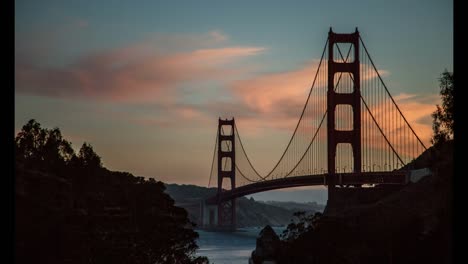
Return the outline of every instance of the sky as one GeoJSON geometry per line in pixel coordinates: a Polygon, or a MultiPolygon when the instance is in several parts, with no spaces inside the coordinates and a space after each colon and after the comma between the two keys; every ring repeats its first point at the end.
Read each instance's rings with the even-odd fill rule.
{"type": "MultiPolygon", "coordinates": [[[[440,102],[438,80],[443,70],[453,70],[453,1],[432,0],[396,1],[166,1],[36,1],[16,0],[15,8],[15,134],[30,119],[34,118],[46,128],[58,127],[77,151],[84,142],[90,143],[109,169],[130,172],[135,175],[155,178],[163,182],[207,186],[209,177],[218,119],[234,117],[250,158],[261,172],[269,171],[283,151],[294,129],[293,117],[299,117],[302,108],[301,104],[282,106],[286,99],[304,103],[330,27],[337,33],[352,33],[357,27],[379,71],[385,72],[384,81],[411,124],[415,124],[422,139],[428,144],[431,133],[431,113],[440,102]],[[292,116],[280,115],[274,110],[287,108],[292,116]]],[[[279,191],[273,191],[261,199],[274,199],[279,191]]]]}

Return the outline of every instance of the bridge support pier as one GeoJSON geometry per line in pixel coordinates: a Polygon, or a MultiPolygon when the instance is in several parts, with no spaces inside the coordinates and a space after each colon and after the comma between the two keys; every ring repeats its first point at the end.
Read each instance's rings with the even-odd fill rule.
{"type": "Polygon", "coordinates": [[[206,204],[205,201],[201,201],[200,220],[200,225],[202,228],[211,229],[215,229],[218,225],[218,207],[215,203],[214,205],[206,204]]]}
{"type": "Polygon", "coordinates": [[[381,185],[376,187],[368,188],[359,187],[357,188],[334,188],[333,192],[333,196],[328,198],[327,204],[325,208],[324,213],[328,216],[334,215],[344,211],[351,208],[374,203],[402,189],[404,185],[396,185],[381,185]]]}
{"type": "Polygon", "coordinates": [[[338,185],[335,164],[337,145],[340,143],[347,143],[351,145],[353,156],[353,172],[361,172],[361,104],[360,81],[359,41],[359,33],[356,27],[355,33],[347,34],[342,34],[334,33],[330,27],[328,39],[328,79],[327,102],[327,146],[328,154],[327,158],[328,166],[328,175],[326,179],[328,187],[328,199],[333,198],[337,183],[338,185]],[[347,105],[351,106],[353,117],[353,123],[352,130],[340,130],[336,129],[335,110],[338,105],[347,105]],[[348,62],[335,61],[334,52],[334,45],[339,43],[350,43],[354,48],[354,61],[348,62]],[[335,73],[351,74],[353,81],[353,91],[350,93],[337,93],[335,87],[335,73]]]}
{"type": "Polygon", "coordinates": [[[230,181],[231,190],[236,189],[235,173],[236,169],[235,162],[235,133],[234,135],[235,124],[234,117],[230,120],[226,119],[225,120],[219,119],[218,128],[218,180],[218,196],[219,198],[217,204],[217,228],[225,230],[236,230],[236,198],[228,201],[221,201],[220,196],[223,191],[227,191],[223,187],[223,180],[227,177],[230,181]]]}

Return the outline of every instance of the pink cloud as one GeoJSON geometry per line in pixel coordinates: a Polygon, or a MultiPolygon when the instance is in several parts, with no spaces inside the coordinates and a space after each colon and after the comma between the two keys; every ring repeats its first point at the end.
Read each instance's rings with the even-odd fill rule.
{"type": "MultiPolygon", "coordinates": [[[[399,155],[408,159],[413,158],[418,155],[424,150],[413,133],[392,104],[385,105],[381,103],[369,106],[374,117],[399,155]]],[[[409,94],[403,93],[393,96],[393,97],[402,113],[417,135],[427,148],[431,145],[430,141],[432,134],[432,123],[431,114],[435,109],[435,105],[440,102],[437,95],[433,95],[409,94]]],[[[377,129],[366,110],[365,112],[365,118],[362,119],[363,126],[368,127],[371,125],[373,129],[371,134],[363,135],[363,140],[371,143],[371,147],[376,151],[388,148],[387,144],[381,134],[377,129]]]]}
{"type": "Polygon", "coordinates": [[[408,121],[426,146],[430,146],[430,139],[432,136],[432,122],[431,115],[436,109],[435,105],[440,103],[440,98],[436,95],[420,95],[414,94],[405,99],[401,98],[407,94],[401,94],[400,96],[396,96],[395,100],[398,105],[408,121]]]}
{"type": "MultiPolygon", "coordinates": [[[[86,56],[67,66],[59,68],[43,68],[24,61],[17,62],[15,76],[17,93],[31,94],[55,97],[79,97],[93,99],[130,102],[135,101],[149,101],[166,102],[178,94],[177,86],[189,82],[199,82],[221,80],[226,76],[238,74],[243,70],[231,68],[228,64],[241,58],[257,55],[266,49],[262,47],[238,46],[231,46],[216,48],[201,48],[182,52],[162,53],[156,46],[146,43],[141,43],[117,49],[97,53],[86,56]]],[[[210,32],[214,41],[223,41],[223,35],[219,32],[210,32]]]]}
{"type": "Polygon", "coordinates": [[[219,30],[213,30],[208,32],[202,33],[177,33],[163,34],[165,33],[148,34],[145,41],[142,42],[150,46],[157,45],[159,50],[165,53],[171,53],[178,50],[193,50],[205,48],[209,48],[220,47],[225,46],[230,38],[227,34],[219,30]]]}
{"type": "MultiPolygon", "coordinates": [[[[239,130],[241,126],[245,128],[240,133],[249,137],[256,137],[274,129],[288,130],[292,133],[296,125],[307,98],[312,82],[318,67],[318,61],[312,61],[300,68],[292,71],[266,74],[233,83],[231,90],[239,101],[239,108],[250,109],[250,114],[238,117],[239,130]]],[[[399,94],[394,98],[407,120],[425,145],[429,146],[432,133],[430,115],[435,109],[435,104],[438,103],[436,95],[399,94]]],[[[326,108],[324,101],[326,97],[327,75],[322,76],[319,72],[318,84],[316,82],[308,107],[305,112],[304,123],[310,125],[310,129],[315,129],[326,108]],[[318,103],[320,107],[314,108],[318,103]]],[[[416,138],[407,131],[405,136],[402,131],[404,124],[390,128],[383,120],[384,105],[370,105],[373,114],[387,135],[392,134],[393,143],[400,155],[409,155],[411,151],[398,143],[402,144],[404,136],[407,142],[416,142],[416,138]]],[[[361,89],[365,82],[378,78],[376,72],[361,64],[361,89]]],[[[375,139],[384,140],[375,127],[375,134],[368,136],[375,139]]],[[[390,74],[387,70],[379,70],[380,77],[384,77],[390,74]]],[[[319,138],[324,140],[325,133],[320,133],[319,138]]],[[[336,120],[345,119],[339,113],[336,120]]],[[[343,74],[343,83],[345,78],[350,78],[343,74]]],[[[363,119],[363,123],[372,121],[363,119]]],[[[378,144],[372,147],[379,148],[378,144]]],[[[324,70],[326,74],[326,61],[324,70]]],[[[327,127],[323,125],[322,130],[327,127]]]]}
{"type": "Polygon", "coordinates": [[[195,127],[212,125],[216,119],[212,116],[199,109],[199,107],[192,105],[176,104],[162,107],[155,107],[152,112],[157,114],[150,114],[152,115],[138,113],[136,114],[125,114],[119,113],[118,115],[114,114],[112,116],[116,119],[124,119],[133,124],[161,128],[170,128],[195,127]]]}
{"type": "MultiPolygon", "coordinates": [[[[405,117],[421,139],[426,145],[430,145],[429,142],[432,135],[432,122],[427,120],[435,110],[435,105],[439,102],[439,98],[435,95],[429,95],[403,94],[405,93],[394,96],[394,99],[405,117]]],[[[389,106],[386,107],[381,104],[370,108],[375,118],[380,121],[384,130],[389,131],[391,127],[382,121],[385,116],[385,111],[387,111],[387,118],[389,106]]],[[[397,109],[392,106],[391,111],[396,113],[397,109]]],[[[397,126],[392,128],[397,131],[401,126],[397,126]]]]}
{"type": "MultiPolygon", "coordinates": [[[[249,109],[253,113],[243,119],[246,122],[251,123],[252,131],[260,131],[262,126],[264,129],[271,128],[275,128],[292,130],[296,125],[305,103],[316,74],[319,64],[319,60],[314,60],[307,63],[303,66],[295,70],[283,72],[265,74],[248,79],[237,81],[232,84],[231,89],[233,93],[237,98],[241,107],[249,109]]],[[[325,59],[322,64],[309,101],[309,105],[305,112],[305,119],[309,120],[316,120],[312,122],[317,125],[325,110],[326,90],[328,85],[327,72],[327,62],[325,59]]],[[[368,67],[361,65],[361,82],[377,78],[377,74],[368,67]]],[[[379,70],[380,76],[386,76],[390,73],[385,70],[379,70]]],[[[350,79],[348,75],[344,74],[341,79],[340,83],[344,83],[346,79],[350,79]]],[[[339,79],[337,74],[336,81],[339,79]]]]}
{"type": "Polygon", "coordinates": [[[195,51],[190,55],[192,55],[191,59],[195,62],[199,62],[200,60],[204,60],[210,63],[225,63],[229,60],[234,58],[241,57],[252,56],[264,51],[266,49],[263,47],[225,47],[227,48],[207,49],[200,49],[195,51]]]}
{"type": "Polygon", "coordinates": [[[225,34],[222,32],[218,30],[214,30],[214,31],[209,32],[209,34],[213,39],[214,41],[219,42],[223,42],[227,40],[228,40],[229,37],[225,34]]]}
{"type": "MultiPolygon", "coordinates": [[[[430,138],[432,134],[431,122],[428,118],[435,109],[435,104],[439,102],[436,95],[399,94],[394,97],[399,107],[412,127],[423,142],[427,148],[430,146],[430,138]]],[[[420,154],[424,150],[421,146],[417,147],[418,143],[415,137],[407,126],[403,121],[396,125],[390,126],[388,122],[383,122],[383,117],[384,105],[380,104],[371,107],[371,111],[374,116],[400,157],[406,163],[420,154]],[[402,133],[405,126],[406,133],[402,133]],[[415,144],[413,148],[411,144],[415,144]]],[[[383,136],[380,133],[374,123],[366,112],[363,113],[368,117],[362,119],[362,139],[363,147],[367,149],[362,153],[372,153],[366,157],[370,157],[370,161],[363,158],[363,165],[376,164],[379,170],[392,163],[391,151],[383,136]],[[363,133],[364,127],[368,127],[372,124],[371,135],[363,133]],[[379,156],[378,153],[387,152],[386,156],[379,156]]],[[[292,117],[286,121],[279,122],[273,117],[268,116],[263,120],[257,117],[241,118],[237,120],[239,131],[242,137],[255,138],[269,134],[277,133],[278,130],[267,129],[269,125],[271,128],[288,130],[292,134],[298,120],[299,114],[294,118],[292,117]]],[[[309,133],[296,135],[296,139],[293,143],[292,149],[301,153],[306,150],[305,146],[310,142],[310,133],[315,131],[315,127],[309,127],[309,133]]],[[[324,124],[321,128],[318,139],[321,144],[326,144],[326,125],[324,124]]],[[[392,162],[400,162],[395,157],[392,162]]],[[[341,159],[344,157],[338,155],[336,159],[341,159]]],[[[346,155],[352,155],[350,150],[346,155]]],[[[398,164],[391,164],[392,168],[398,164]]],[[[313,145],[312,150],[318,145],[313,145]]],[[[337,115],[337,119],[343,118],[337,115]]],[[[344,159],[346,162],[350,159],[344,159]]],[[[350,164],[347,164],[349,170],[350,164]]],[[[393,111],[397,111],[394,107],[393,111]]],[[[250,155],[255,153],[247,153],[250,155]]],[[[325,162],[325,158],[321,161],[325,162]]]]}
{"type": "Polygon", "coordinates": [[[303,104],[310,88],[313,77],[317,69],[318,63],[315,61],[308,64],[304,67],[298,70],[293,71],[267,74],[259,76],[246,80],[238,81],[233,85],[232,89],[235,94],[240,97],[245,104],[261,113],[269,113],[275,111],[278,103],[286,99],[291,100],[296,103],[301,103],[303,104]]]}
{"type": "MultiPolygon", "coordinates": [[[[234,84],[232,88],[233,92],[237,95],[250,107],[262,113],[266,113],[275,111],[281,103],[289,100],[289,107],[292,104],[303,105],[306,99],[318,67],[319,61],[315,60],[308,63],[303,67],[296,70],[285,72],[267,74],[255,77],[251,79],[239,81],[234,84]]],[[[363,72],[361,74],[361,80],[365,81],[378,77],[374,71],[366,70],[361,66],[363,72]]],[[[326,89],[327,85],[327,80],[323,76],[319,75],[318,80],[315,85],[314,89],[326,89]]],[[[326,60],[322,62],[321,71],[326,72],[326,60]]],[[[389,72],[382,69],[379,73],[383,76],[389,75],[389,72]]],[[[341,79],[350,78],[346,75],[343,75],[341,79]]]]}

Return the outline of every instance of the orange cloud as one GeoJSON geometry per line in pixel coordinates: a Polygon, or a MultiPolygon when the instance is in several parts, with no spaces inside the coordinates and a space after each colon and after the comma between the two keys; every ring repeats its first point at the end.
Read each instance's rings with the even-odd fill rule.
{"type": "MultiPolygon", "coordinates": [[[[424,149],[401,116],[394,105],[390,103],[385,104],[381,103],[368,106],[377,122],[398,154],[407,162],[419,155],[424,149]]],[[[435,106],[439,101],[438,95],[423,95],[402,93],[393,97],[396,103],[406,119],[422,142],[427,148],[431,145],[430,141],[432,134],[432,123],[431,114],[435,110],[435,106]]],[[[371,127],[371,132],[363,133],[363,141],[370,145],[374,152],[385,150],[390,151],[388,145],[383,137],[374,124],[366,110],[364,112],[362,121],[363,127],[371,127]]]]}
{"type": "MultiPolygon", "coordinates": [[[[296,126],[305,103],[314,77],[318,67],[318,61],[313,61],[300,68],[292,71],[266,74],[249,79],[234,82],[231,89],[239,101],[240,108],[249,109],[250,114],[238,116],[239,132],[249,137],[256,137],[274,129],[288,130],[291,134],[296,126]]],[[[432,132],[430,117],[438,101],[436,95],[399,94],[394,98],[406,119],[426,146],[430,146],[430,139],[432,132]]],[[[385,113],[389,107],[382,104],[370,105],[371,112],[400,155],[407,156],[415,152],[402,142],[416,142],[416,138],[404,123],[390,127],[388,121],[384,123],[385,113]],[[404,134],[403,127],[407,127],[404,134]]],[[[324,73],[319,73],[318,78],[307,107],[301,125],[307,126],[311,130],[315,130],[326,108],[326,96],[327,78],[325,61],[323,69],[324,73]]],[[[364,83],[378,78],[377,73],[368,67],[361,64],[361,89],[364,83]]],[[[376,152],[382,146],[375,144],[378,138],[379,142],[384,141],[377,128],[373,126],[373,134],[364,136],[374,139],[372,147],[376,152]]],[[[363,126],[373,123],[369,118],[362,118],[363,126]]],[[[379,70],[380,76],[384,77],[390,74],[387,70],[379,70]]],[[[344,120],[347,115],[337,114],[336,120],[344,120]]],[[[325,140],[326,133],[319,133],[319,140],[325,140]]],[[[297,136],[311,138],[310,133],[300,134],[297,136]]],[[[346,75],[343,75],[341,82],[345,82],[344,78],[350,78],[346,75]]],[[[381,94],[385,93],[382,86],[373,88],[382,89],[381,94]]],[[[392,105],[391,111],[396,112],[396,108],[392,105]]],[[[321,129],[327,129],[324,123],[321,129]]],[[[371,89],[367,85],[364,89],[371,89]]]]}
{"type": "MultiPolygon", "coordinates": [[[[319,65],[319,60],[313,60],[302,67],[291,71],[265,74],[248,79],[234,82],[231,89],[245,108],[249,109],[255,114],[243,119],[243,122],[247,122],[258,131],[261,127],[268,128],[295,129],[294,128],[302,111],[311,87],[319,65]],[[248,121],[251,117],[253,121],[248,121]]],[[[309,105],[305,112],[305,116],[316,121],[317,125],[325,110],[326,104],[326,90],[328,85],[327,68],[327,60],[323,60],[322,64],[309,101],[309,105]]],[[[361,65],[361,82],[377,78],[377,74],[368,67],[361,65]]],[[[390,73],[385,70],[379,70],[380,76],[386,76],[390,73]]],[[[340,83],[344,83],[346,79],[350,79],[347,74],[343,74],[340,83]]],[[[336,81],[339,79],[337,74],[336,81]]]]}
{"type": "Polygon", "coordinates": [[[255,55],[265,50],[265,47],[225,47],[227,48],[207,49],[200,49],[193,52],[190,57],[187,61],[189,62],[191,61],[195,63],[199,63],[201,61],[205,61],[208,63],[215,63],[213,64],[221,63],[225,63],[234,58],[250,56],[255,55]]]}
{"type": "Polygon", "coordinates": [[[312,82],[314,74],[317,70],[318,62],[314,60],[313,62],[298,70],[286,72],[267,74],[249,79],[235,82],[232,88],[234,93],[242,99],[245,104],[261,113],[269,113],[274,112],[277,108],[279,103],[285,100],[296,103],[299,105],[304,103],[312,82]]]}
{"type": "MultiPolygon", "coordinates": [[[[79,97],[91,99],[126,102],[140,102],[149,101],[166,103],[179,94],[178,86],[190,82],[201,82],[222,80],[226,77],[242,73],[242,69],[233,68],[228,64],[242,58],[256,55],[264,51],[265,47],[237,46],[231,46],[212,48],[197,48],[187,51],[166,53],[159,49],[158,43],[140,43],[116,49],[97,53],[80,58],[67,66],[55,68],[43,68],[25,60],[17,61],[15,67],[16,92],[20,93],[56,97],[79,97]]],[[[216,30],[203,37],[208,38],[207,42],[217,43],[226,40],[226,36],[216,30]]],[[[166,43],[174,42],[170,39],[166,43]]]]}

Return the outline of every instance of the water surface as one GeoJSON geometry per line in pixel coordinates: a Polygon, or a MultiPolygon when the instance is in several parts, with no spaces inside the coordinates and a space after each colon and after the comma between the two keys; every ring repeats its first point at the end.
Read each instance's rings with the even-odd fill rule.
{"type": "MultiPolygon", "coordinates": [[[[256,239],[262,228],[258,227],[258,228],[252,227],[254,228],[241,228],[234,232],[214,232],[202,230],[196,230],[199,234],[199,238],[197,241],[199,248],[197,255],[209,257],[210,263],[221,264],[239,264],[237,263],[247,264],[252,251],[255,249],[256,239]]],[[[275,231],[279,236],[285,227],[273,227],[275,231]]]]}

